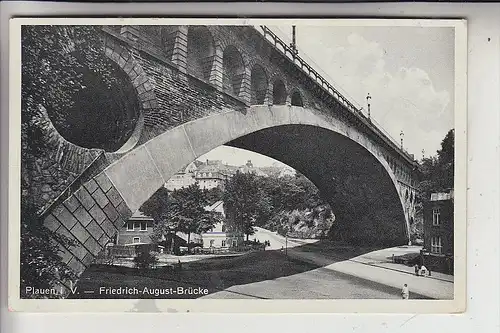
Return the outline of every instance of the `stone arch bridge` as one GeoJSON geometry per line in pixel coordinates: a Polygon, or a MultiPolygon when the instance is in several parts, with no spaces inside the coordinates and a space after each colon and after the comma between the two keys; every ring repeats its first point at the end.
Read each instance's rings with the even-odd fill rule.
{"type": "MultiPolygon", "coordinates": [[[[130,215],[176,172],[200,156],[221,145],[229,145],[254,151],[279,160],[295,168],[311,180],[329,201],[336,216],[333,236],[356,243],[406,244],[415,212],[417,165],[413,158],[325,80],[292,49],[265,27],[235,26],[110,26],[101,28],[105,54],[119,71],[122,87],[109,108],[119,110],[123,114],[120,122],[108,126],[118,134],[118,144],[87,147],[76,138],[65,137],[52,123],[46,112],[39,120],[48,147],[44,158],[36,160],[38,173],[33,179],[33,185],[39,192],[39,213],[47,227],[76,240],[77,246],[67,249],[61,246],[63,260],[78,273],[82,272],[124,224],[130,215]]],[[[83,128],[74,128],[80,132],[91,130],[83,128]]]]}

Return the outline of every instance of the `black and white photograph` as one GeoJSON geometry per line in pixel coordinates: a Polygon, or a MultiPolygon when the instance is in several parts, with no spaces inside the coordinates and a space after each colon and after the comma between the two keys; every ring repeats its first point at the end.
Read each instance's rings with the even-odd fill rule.
{"type": "Polygon", "coordinates": [[[466,182],[466,20],[304,19],[284,20],[258,19],[53,19],[11,19],[11,72],[11,114],[10,183],[9,244],[9,298],[13,310],[32,309],[151,311],[176,308],[198,311],[283,311],[267,302],[281,300],[292,313],[312,304],[324,311],[372,311],[457,312],[465,310],[466,182]]]}

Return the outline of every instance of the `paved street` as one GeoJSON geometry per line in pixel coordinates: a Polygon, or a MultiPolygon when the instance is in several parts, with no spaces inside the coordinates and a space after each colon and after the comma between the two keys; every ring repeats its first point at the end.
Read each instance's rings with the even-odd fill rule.
{"type": "MultiPolygon", "coordinates": [[[[401,247],[385,249],[371,252],[350,258],[338,258],[339,254],[326,250],[322,253],[307,248],[306,244],[315,245],[316,241],[288,239],[288,256],[297,259],[317,264],[320,268],[286,277],[244,285],[234,286],[225,291],[205,296],[211,298],[240,298],[242,294],[270,298],[400,298],[399,291],[405,282],[409,285],[411,298],[424,298],[451,299],[453,295],[453,278],[436,272],[432,277],[418,277],[413,275],[413,268],[388,262],[392,254],[398,255],[413,252],[418,252],[419,247],[401,247]]],[[[285,240],[281,235],[257,227],[257,233],[252,237],[262,241],[269,240],[271,244],[271,249],[281,249],[285,244],[285,240]]]]}

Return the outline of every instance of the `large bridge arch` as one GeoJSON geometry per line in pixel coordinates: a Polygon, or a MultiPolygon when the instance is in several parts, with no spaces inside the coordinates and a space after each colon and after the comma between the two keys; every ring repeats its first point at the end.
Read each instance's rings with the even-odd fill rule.
{"type": "Polygon", "coordinates": [[[64,250],[64,259],[76,271],[81,273],[130,216],[159,188],[179,170],[197,158],[217,147],[226,144],[251,149],[281,160],[302,172],[316,184],[322,193],[329,193],[335,214],[342,217],[336,222],[343,227],[338,230],[343,239],[364,243],[377,241],[389,245],[405,244],[408,240],[408,220],[403,199],[399,194],[396,178],[376,145],[362,133],[337,119],[315,110],[292,106],[252,106],[244,112],[229,111],[194,120],[167,131],[130,151],[83,185],[45,218],[45,225],[51,229],[77,240],[76,248],[64,250]],[[297,163],[289,158],[298,155],[293,152],[293,135],[303,135],[297,142],[302,142],[310,150],[306,157],[314,160],[297,163]],[[262,139],[265,134],[270,141],[264,146],[257,145],[262,139]],[[276,153],[287,149],[291,151],[290,155],[276,153]],[[326,142],[330,147],[328,151],[320,142],[326,142]],[[336,176],[338,186],[333,186],[336,176]],[[281,132],[271,134],[276,129],[281,132]]]}

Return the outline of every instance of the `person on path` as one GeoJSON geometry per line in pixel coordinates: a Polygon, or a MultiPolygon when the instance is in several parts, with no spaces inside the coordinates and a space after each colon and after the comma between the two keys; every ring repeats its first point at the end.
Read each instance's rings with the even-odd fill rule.
{"type": "Polygon", "coordinates": [[[420,271],[421,276],[426,276],[428,271],[426,267],[423,265],[422,264],[420,271]]]}
{"type": "Polygon", "coordinates": [[[403,299],[409,299],[409,289],[407,285],[408,284],[404,284],[404,285],[401,292],[402,298],[403,299]]]}
{"type": "Polygon", "coordinates": [[[417,276],[419,275],[419,268],[418,264],[415,264],[414,267],[416,277],[417,276]]]}

